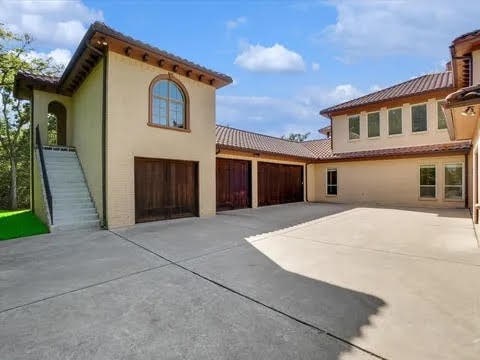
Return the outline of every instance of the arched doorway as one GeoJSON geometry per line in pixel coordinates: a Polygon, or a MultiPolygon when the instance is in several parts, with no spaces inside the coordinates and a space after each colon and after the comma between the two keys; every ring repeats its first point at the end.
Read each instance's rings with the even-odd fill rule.
{"type": "Polygon", "coordinates": [[[66,121],[67,113],[66,109],[64,105],[57,101],[51,101],[48,106],[48,132],[47,141],[48,145],[53,145],[66,146],[66,129],[66,121]]]}

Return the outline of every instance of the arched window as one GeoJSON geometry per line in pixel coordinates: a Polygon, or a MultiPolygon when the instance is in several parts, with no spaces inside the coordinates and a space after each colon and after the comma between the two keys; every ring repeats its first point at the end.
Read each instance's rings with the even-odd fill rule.
{"type": "Polygon", "coordinates": [[[182,85],[165,76],[158,76],[152,83],[150,89],[150,115],[149,124],[155,126],[166,127],[178,129],[188,129],[188,100],[186,91],[182,85]]]}

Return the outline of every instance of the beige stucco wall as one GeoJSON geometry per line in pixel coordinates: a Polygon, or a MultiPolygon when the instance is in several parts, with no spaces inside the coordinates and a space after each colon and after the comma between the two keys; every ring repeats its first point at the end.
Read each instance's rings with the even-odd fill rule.
{"type": "Polygon", "coordinates": [[[34,130],[38,124],[39,125],[41,140],[43,145],[47,145],[48,111],[48,106],[50,102],[57,101],[63,104],[67,111],[67,145],[71,145],[72,131],[72,125],[71,98],[66,96],[37,90],[33,90],[33,114],[34,130]]]}
{"type": "Polygon", "coordinates": [[[215,184],[215,88],[210,86],[176,74],[172,75],[186,87],[190,101],[190,132],[184,132],[147,126],[149,103],[149,87],[151,82],[157,75],[169,73],[162,69],[109,51],[108,77],[107,132],[107,208],[108,225],[111,228],[132,225],[135,221],[134,157],[144,157],[199,161],[199,216],[212,216],[216,213],[215,184]]]}
{"type": "MultiPolygon", "coordinates": [[[[383,205],[429,207],[464,207],[465,201],[444,200],[444,165],[454,163],[464,163],[465,155],[455,156],[414,158],[383,160],[358,161],[318,164],[309,165],[309,173],[313,167],[314,179],[309,184],[309,200],[321,202],[362,203],[383,205]],[[437,200],[419,200],[419,165],[435,165],[437,178],[437,200]],[[326,196],[326,171],[329,167],[337,169],[338,183],[338,196],[326,196]]],[[[465,195],[465,188],[463,194],[465,195]]]]}
{"type": "Polygon", "coordinates": [[[297,161],[281,160],[263,156],[252,156],[240,154],[231,153],[227,151],[223,150],[216,156],[219,158],[225,158],[234,159],[247,160],[251,162],[251,167],[252,177],[251,181],[252,199],[252,208],[258,208],[258,162],[266,162],[286,164],[293,165],[303,165],[304,193],[304,199],[306,199],[306,190],[305,181],[306,177],[305,168],[305,162],[301,161],[297,161]]]}
{"type": "MultiPolygon", "coordinates": [[[[450,141],[447,130],[445,129],[438,130],[437,107],[437,101],[442,99],[436,99],[432,98],[427,101],[427,131],[419,133],[412,133],[411,128],[411,104],[406,103],[402,105],[402,127],[403,133],[396,135],[388,135],[388,108],[384,107],[376,111],[380,111],[380,137],[374,138],[368,138],[367,127],[367,112],[363,111],[359,113],[355,113],[333,117],[332,121],[333,135],[333,150],[340,153],[345,152],[379,149],[439,143],[445,143],[450,141]],[[360,139],[349,140],[349,124],[348,117],[356,115],[360,115],[360,139]]],[[[424,102],[412,105],[426,104],[424,102]]]]}
{"type": "Polygon", "coordinates": [[[72,119],[71,120],[70,133],[67,129],[67,134],[70,134],[70,145],[76,148],[77,154],[84,172],[88,187],[96,208],[101,220],[103,216],[102,175],[102,114],[103,92],[103,59],[95,67],[72,97],[71,106],[72,119]]]}

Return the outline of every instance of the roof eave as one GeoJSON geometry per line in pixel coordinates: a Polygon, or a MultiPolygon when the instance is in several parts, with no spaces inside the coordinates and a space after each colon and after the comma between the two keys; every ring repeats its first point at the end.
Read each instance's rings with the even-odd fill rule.
{"type": "MultiPolygon", "coordinates": [[[[445,93],[445,95],[449,95],[447,94],[455,88],[453,86],[444,87],[435,89],[397,97],[378,101],[375,101],[347,107],[336,110],[330,110],[331,108],[327,108],[320,111],[320,115],[330,118],[334,116],[344,115],[350,113],[355,110],[356,111],[360,110],[366,107],[370,107],[374,105],[387,105],[392,103],[396,103],[400,101],[403,101],[417,97],[431,95],[437,95],[445,93]]],[[[408,103],[408,101],[405,102],[408,103]]]]}

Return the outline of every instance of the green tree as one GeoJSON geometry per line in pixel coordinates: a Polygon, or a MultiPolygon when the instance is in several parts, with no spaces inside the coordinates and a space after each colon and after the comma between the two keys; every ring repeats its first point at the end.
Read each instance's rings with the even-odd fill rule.
{"type": "Polygon", "coordinates": [[[291,133],[287,135],[282,136],[282,139],[284,139],[297,142],[302,142],[306,140],[310,134],[310,132],[308,132],[303,134],[299,133],[291,133]]]}
{"type": "Polygon", "coordinates": [[[32,37],[27,34],[16,34],[6,29],[4,25],[0,23],[0,207],[15,209],[29,206],[29,178],[30,174],[29,165],[29,146],[30,134],[29,130],[30,120],[30,106],[28,102],[13,98],[14,77],[20,71],[36,74],[50,75],[57,74],[60,68],[54,65],[52,59],[39,59],[31,56],[32,46],[32,37]]]}

